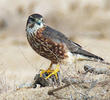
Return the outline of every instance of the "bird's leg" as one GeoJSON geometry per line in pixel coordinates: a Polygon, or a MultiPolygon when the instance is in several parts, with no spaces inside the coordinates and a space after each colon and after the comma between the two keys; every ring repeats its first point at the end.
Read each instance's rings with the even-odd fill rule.
{"type": "Polygon", "coordinates": [[[57,65],[56,66],[55,70],[52,70],[48,69],[51,73],[44,79],[47,79],[53,75],[55,75],[56,81],[58,78],[58,72],[60,72],[59,67],[61,66],[57,65]]]}
{"type": "Polygon", "coordinates": [[[53,63],[51,61],[51,63],[48,69],[49,71],[52,67],[53,63]]]}
{"type": "Polygon", "coordinates": [[[52,67],[53,64],[52,61],[48,69],[46,70],[41,69],[40,72],[41,70],[40,77],[43,77],[43,74],[48,74],[52,72],[52,70],[50,70],[52,67]]]}
{"type": "Polygon", "coordinates": [[[59,68],[61,66],[57,65],[56,64],[56,69],[54,70],[51,69],[53,64],[52,61],[48,69],[46,70],[41,70],[40,77],[44,77],[46,79],[50,78],[53,74],[57,80],[58,78],[58,72],[60,71],[59,68]]]}

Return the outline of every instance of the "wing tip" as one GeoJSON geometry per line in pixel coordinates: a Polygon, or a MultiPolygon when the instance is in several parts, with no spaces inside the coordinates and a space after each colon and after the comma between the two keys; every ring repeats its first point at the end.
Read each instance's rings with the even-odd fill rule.
{"type": "Polygon", "coordinates": [[[87,57],[96,59],[97,60],[104,61],[104,59],[98,56],[87,51],[82,49],[78,49],[77,52],[74,53],[79,54],[87,57]]]}

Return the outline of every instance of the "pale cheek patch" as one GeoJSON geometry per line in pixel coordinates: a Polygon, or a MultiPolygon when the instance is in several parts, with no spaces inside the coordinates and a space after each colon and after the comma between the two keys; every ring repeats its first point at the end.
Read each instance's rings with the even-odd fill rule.
{"type": "Polygon", "coordinates": [[[41,25],[34,24],[33,27],[34,28],[29,28],[31,27],[27,26],[26,30],[28,33],[29,34],[34,34],[36,32],[38,32],[36,31],[40,28],[43,28],[43,23],[41,23],[41,25]]]}

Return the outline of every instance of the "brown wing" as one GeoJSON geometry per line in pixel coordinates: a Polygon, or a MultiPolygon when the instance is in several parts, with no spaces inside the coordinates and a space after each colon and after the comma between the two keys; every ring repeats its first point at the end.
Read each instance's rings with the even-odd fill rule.
{"type": "Polygon", "coordinates": [[[82,47],[78,44],[70,40],[63,34],[62,33],[55,30],[47,26],[43,32],[42,35],[43,33],[44,37],[50,38],[51,40],[57,43],[63,43],[67,46],[69,50],[73,52],[76,51],[77,51],[78,48],[80,48],[82,47]]]}
{"type": "Polygon", "coordinates": [[[57,43],[63,43],[67,46],[71,53],[75,54],[79,54],[87,57],[98,59],[102,61],[103,59],[102,58],[95,55],[87,51],[82,49],[82,47],[78,44],[70,40],[63,34],[62,33],[55,30],[47,26],[43,32],[44,37],[50,38],[51,40],[57,43]]]}

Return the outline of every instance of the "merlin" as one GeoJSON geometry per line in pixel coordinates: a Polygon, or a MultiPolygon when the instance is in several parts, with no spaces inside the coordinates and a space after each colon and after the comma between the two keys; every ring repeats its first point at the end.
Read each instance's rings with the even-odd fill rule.
{"type": "Polygon", "coordinates": [[[46,72],[49,73],[47,77],[45,78],[48,79],[51,75],[55,75],[57,78],[57,75],[56,75],[59,70],[59,65],[65,63],[72,63],[76,61],[77,60],[87,60],[98,61],[103,62],[104,60],[104,59],[83,49],[80,45],[67,38],[64,34],[48,26],[44,23],[42,15],[38,14],[33,14],[28,17],[28,18],[26,26],[26,32],[28,41],[30,45],[35,52],[51,61],[51,63],[48,69],[46,70],[42,70],[40,74],[41,77],[42,75],[42,74],[46,72]],[[58,65],[57,66],[55,70],[52,70],[52,65],[54,64],[58,65]]]}

